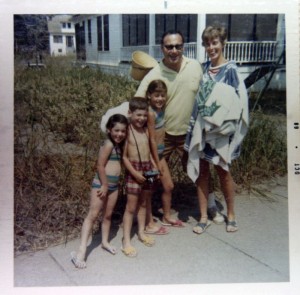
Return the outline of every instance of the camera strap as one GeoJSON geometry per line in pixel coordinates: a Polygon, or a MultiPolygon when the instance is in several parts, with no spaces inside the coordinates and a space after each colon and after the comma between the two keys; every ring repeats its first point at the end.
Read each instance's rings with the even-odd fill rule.
{"type": "Polygon", "coordinates": [[[141,158],[140,153],[138,146],[137,141],[135,136],[131,125],[129,125],[130,128],[135,142],[138,154],[141,167],[142,171],[144,171],[141,158]]]}

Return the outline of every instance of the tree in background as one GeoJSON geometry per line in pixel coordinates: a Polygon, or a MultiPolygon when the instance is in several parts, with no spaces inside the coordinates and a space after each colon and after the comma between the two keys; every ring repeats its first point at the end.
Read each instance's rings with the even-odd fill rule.
{"type": "Polygon", "coordinates": [[[14,53],[20,55],[29,60],[34,58],[36,63],[42,60],[42,55],[49,52],[49,36],[47,22],[47,15],[35,15],[29,14],[27,15],[14,15],[14,53]]]}

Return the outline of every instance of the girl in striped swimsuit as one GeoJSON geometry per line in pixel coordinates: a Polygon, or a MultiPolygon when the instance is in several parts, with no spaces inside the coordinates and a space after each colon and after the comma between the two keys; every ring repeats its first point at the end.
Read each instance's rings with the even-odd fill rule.
{"type": "Polygon", "coordinates": [[[111,223],[111,217],[118,198],[118,188],[119,178],[121,171],[122,148],[127,134],[128,121],[126,117],[120,114],[115,114],[110,117],[106,125],[108,138],[100,149],[97,162],[97,171],[92,183],[90,205],[88,214],[83,223],[81,234],[81,242],[78,252],[71,252],[71,259],[76,268],[85,268],[86,266],[85,258],[88,240],[90,234],[94,223],[96,220],[101,210],[103,210],[102,231],[102,248],[112,254],[116,254],[116,248],[110,244],[108,240],[111,223]]]}
{"type": "MultiPolygon", "coordinates": [[[[160,178],[163,187],[162,200],[162,207],[163,211],[162,224],[166,226],[183,227],[184,225],[182,221],[171,217],[171,205],[172,193],[174,186],[168,165],[163,155],[165,147],[164,145],[165,133],[165,129],[164,110],[167,98],[167,87],[164,81],[160,80],[153,80],[148,86],[146,94],[149,101],[149,108],[147,126],[148,126],[149,136],[151,143],[151,149],[153,152],[154,159],[161,173],[160,178]]],[[[169,232],[167,228],[163,227],[157,227],[153,219],[151,212],[147,212],[147,215],[151,214],[146,229],[146,233],[151,234],[165,234],[169,232]]]]}

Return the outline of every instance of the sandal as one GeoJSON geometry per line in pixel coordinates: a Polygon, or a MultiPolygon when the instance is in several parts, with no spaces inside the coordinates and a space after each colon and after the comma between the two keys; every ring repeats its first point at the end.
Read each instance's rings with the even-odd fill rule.
{"type": "Polygon", "coordinates": [[[233,221],[228,221],[226,225],[226,231],[229,232],[235,232],[239,229],[238,228],[237,224],[235,220],[231,220],[233,221]]]}
{"type": "Polygon", "coordinates": [[[115,255],[117,252],[116,247],[110,245],[107,247],[102,244],[101,245],[102,249],[105,250],[113,255],[115,255]]]}
{"type": "Polygon", "coordinates": [[[77,255],[75,251],[74,251],[69,255],[71,255],[71,259],[72,263],[76,266],[74,267],[81,269],[86,268],[86,262],[84,261],[79,260],[77,257],[77,255]]]}
{"type": "Polygon", "coordinates": [[[164,226],[178,227],[182,228],[180,227],[185,227],[184,223],[180,220],[170,221],[166,221],[164,220],[160,223],[164,226]]]}
{"type": "Polygon", "coordinates": [[[130,247],[124,248],[122,246],[121,250],[127,257],[131,257],[132,258],[137,256],[137,252],[135,248],[131,246],[130,247]]]}
{"type": "Polygon", "coordinates": [[[146,246],[151,247],[155,244],[155,240],[151,237],[147,236],[142,237],[144,238],[139,237],[139,240],[146,246]]]}
{"type": "Polygon", "coordinates": [[[157,228],[156,227],[154,228],[146,228],[144,232],[146,234],[161,235],[165,235],[169,233],[169,230],[165,227],[162,226],[157,228]]]}
{"type": "Polygon", "coordinates": [[[197,234],[201,234],[204,233],[207,228],[211,223],[208,219],[206,223],[202,222],[197,223],[195,227],[193,228],[193,232],[197,234]]]}

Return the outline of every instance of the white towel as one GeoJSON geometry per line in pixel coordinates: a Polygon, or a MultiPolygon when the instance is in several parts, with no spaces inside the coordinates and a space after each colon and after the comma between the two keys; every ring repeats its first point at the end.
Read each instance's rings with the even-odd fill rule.
{"type": "Polygon", "coordinates": [[[106,125],[110,117],[115,114],[121,114],[125,116],[126,117],[128,117],[129,103],[130,102],[123,102],[123,103],[116,107],[108,109],[106,113],[102,116],[100,124],[100,128],[102,132],[106,133],[106,125]]]}
{"type": "Polygon", "coordinates": [[[242,127],[243,123],[242,117],[243,109],[243,104],[232,86],[222,83],[216,82],[208,98],[205,103],[205,107],[210,107],[215,103],[219,108],[210,116],[202,116],[198,113],[192,133],[192,136],[189,148],[189,154],[187,168],[187,172],[192,181],[196,181],[200,173],[200,159],[203,154],[203,149],[208,142],[217,152],[218,156],[213,159],[213,164],[221,166],[223,169],[228,171],[232,160],[232,156],[237,147],[241,144],[242,140],[246,133],[247,129],[242,127]],[[229,144],[229,138],[231,135],[231,140],[229,144]]]}

